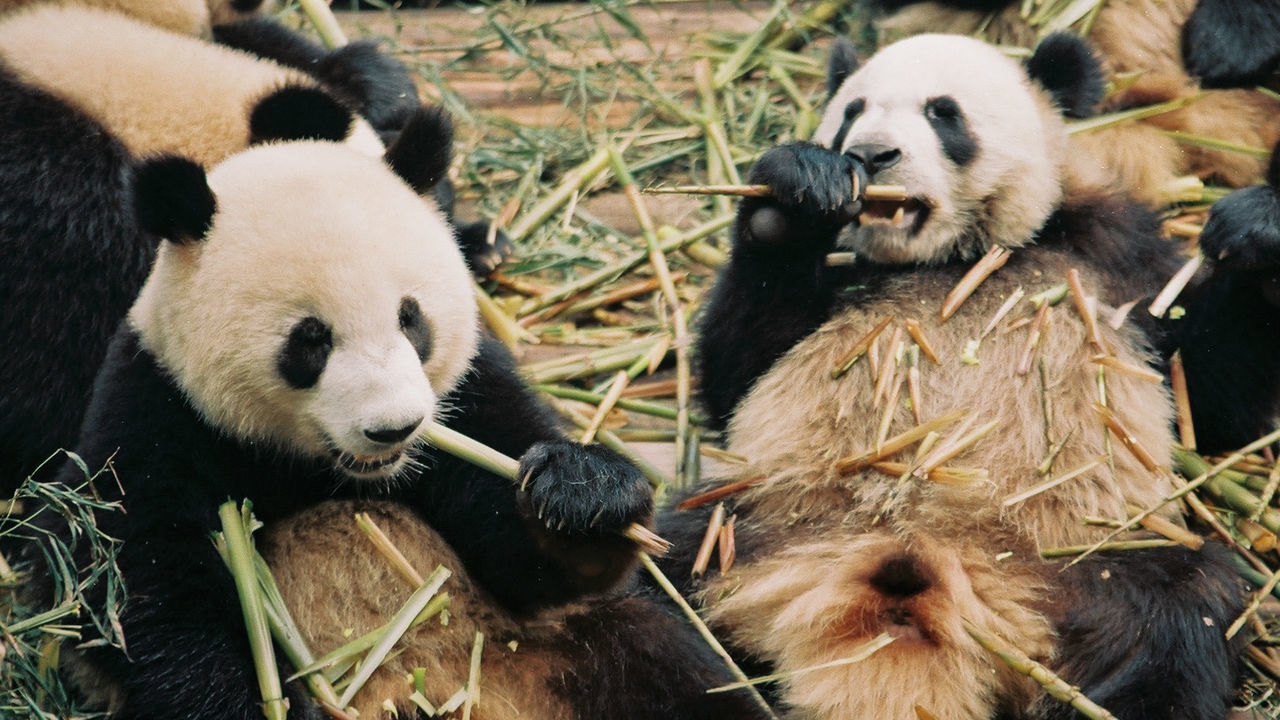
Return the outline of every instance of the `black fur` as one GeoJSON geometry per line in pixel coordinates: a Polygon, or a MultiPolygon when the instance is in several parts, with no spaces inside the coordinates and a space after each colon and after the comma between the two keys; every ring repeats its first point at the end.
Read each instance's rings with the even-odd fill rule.
{"type": "Polygon", "coordinates": [[[831,145],[831,150],[840,151],[852,125],[865,109],[865,99],[858,98],[851,101],[846,105],[841,123],[834,136],[831,145]]]}
{"type": "Polygon", "coordinates": [[[829,98],[833,96],[846,79],[856,71],[860,64],[855,47],[847,38],[838,37],[831,50],[828,60],[826,89],[829,98]]]}
{"type": "Polygon", "coordinates": [[[199,165],[185,158],[170,156],[146,161],[135,174],[135,208],[139,222],[146,231],[175,242],[189,242],[201,240],[210,229],[218,204],[207,182],[205,172],[199,165]]]}
{"type": "Polygon", "coordinates": [[[1105,80],[1101,65],[1089,45],[1076,35],[1066,32],[1057,32],[1049,35],[1042,40],[1026,63],[1027,74],[1048,91],[1063,114],[1069,117],[1080,118],[1090,116],[1105,94],[1105,80]]]}
{"type": "Polygon", "coordinates": [[[306,389],[315,386],[323,372],[333,348],[332,330],[322,319],[312,316],[308,316],[298,321],[290,330],[276,358],[276,370],[289,386],[295,389],[306,389]]]}
{"type": "MultiPolygon", "coordinates": [[[[332,497],[380,497],[409,504],[450,543],[473,578],[511,611],[522,614],[615,588],[634,564],[633,543],[607,531],[649,518],[652,503],[644,476],[615,453],[566,440],[516,375],[513,360],[498,341],[486,340],[467,379],[447,400],[454,411],[447,425],[510,456],[522,456],[527,490],[440,451],[424,449],[419,459],[426,469],[402,482],[374,487],[345,481],[327,459],[304,458],[241,443],[208,426],[126,326],[117,334],[98,380],[79,447],[90,466],[99,467],[111,455],[127,512],[101,516],[102,530],[123,541],[118,561],[131,595],[121,619],[129,654],[104,646],[89,651],[90,659],[122,684],[129,696],[123,718],[257,718],[261,712],[234,586],[208,538],[218,526],[217,507],[229,498],[251,498],[256,516],[265,523],[332,497]]],[[[107,498],[122,499],[113,481],[97,489],[107,498]]],[[[69,464],[62,479],[69,480],[79,471],[69,464]]],[[[45,585],[42,600],[52,600],[45,585]]]]}
{"type": "Polygon", "coordinates": [[[73,448],[95,374],[113,331],[130,306],[153,260],[158,240],[141,229],[134,213],[132,162],[129,152],[97,123],[50,94],[23,85],[7,69],[0,67],[0,192],[0,253],[3,257],[3,279],[0,283],[0,338],[0,473],[0,495],[6,496],[59,447],[73,448]]]}
{"type": "Polygon", "coordinates": [[[395,172],[420,194],[430,192],[446,175],[451,158],[452,128],[448,117],[442,110],[432,107],[422,107],[415,111],[394,142],[387,150],[385,160],[395,172]]]}
{"type": "MultiPolygon", "coordinates": [[[[1197,552],[1180,546],[1096,554],[1061,572],[1063,594],[1053,603],[1066,611],[1054,618],[1060,638],[1054,670],[1087,696],[1120,718],[1172,720],[1213,720],[1228,716],[1240,643],[1225,640],[1225,629],[1244,611],[1239,582],[1224,549],[1214,542],[1197,552]]],[[[1067,704],[1043,697],[1032,716],[1040,720],[1068,720],[1079,717],[1067,704]]]]}
{"type": "Polygon", "coordinates": [[[249,19],[214,26],[213,33],[215,41],[308,73],[339,95],[381,132],[395,134],[420,105],[413,77],[403,64],[379,51],[377,43],[370,41],[358,41],[334,50],[330,50],[268,18],[249,19]]]}
{"type": "Polygon", "coordinates": [[[1199,78],[1205,87],[1251,87],[1267,81],[1280,65],[1280,0],[1200,0],[1183,28],[1182,45],[1184,63],[1189,73],[1199,78]]]}
{"type": "MultiPolygon", "coordinates": [[[[938,137],[945,157],[959,167],[966,167],[976,158],[981,144],[970,130],[963,112],[958,103],[949,96],[940,96],[927,100],[924,109],[926,119],[938,137]]],[[[869,166],[868,171],[874,176],[874,171],[869,166]]]]}
{"type": "Polygon", "coordinates": [[[250,113],[250,144],[272,141],[305,140],[324,140],[341,143],[350,134],[355,118],[353,114],[323,90],[302,86],[287,86],[273,92],[258,102],[250,113]]]}

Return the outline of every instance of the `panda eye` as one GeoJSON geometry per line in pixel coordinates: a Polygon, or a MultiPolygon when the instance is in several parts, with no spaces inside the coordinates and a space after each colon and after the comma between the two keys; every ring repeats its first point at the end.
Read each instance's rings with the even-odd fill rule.
{"type": "Polygon", "coordinates": [[[432,335],[430,327],[426,320],[416,299],[406,296],[401,301],[399,309],[399,327],[415,349],[421,362],[426,362],[431,353],[432,345],[432,335]]]}
{"type": "Polygon", "coordinates": [[[315,316],[309,316],[297,322],[291,329],[285,342],[276,359],[277,369],[283,379],[294,389],[305,389],[313,386],[318,382],[333,348],[332,329],[325,323],[315,316]]]}
{"type": "Polygon", "coordinates": [[[948,96],[943,96],[929,99],[926,103],[924,110],[927,118],[933,122],[952,122],[962,119],[963,115],[959,106],[954,99],[948,96]]]}

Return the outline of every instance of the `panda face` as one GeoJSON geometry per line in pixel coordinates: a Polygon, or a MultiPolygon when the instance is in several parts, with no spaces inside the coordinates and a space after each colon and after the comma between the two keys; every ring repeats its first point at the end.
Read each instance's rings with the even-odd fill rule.
{"type": "Polygon", "coordinates": [[[1021,67],[992,47],[963,36],[921,35],[887,46],[841,84],[829,104],[813,141],[860,158],[875,183],[905,185],[909,199],[896,218],[897,207],[867,202],[862,217],[842,233],[841,242],[870,261],[889,264],[934,263],[981,254],[991,243],[1014,247],[1028,242],[1061,199],[1061,158],[1065,137],[1061,120],[1045,94],[1031,84],[1021,67]]]}
{"type": "Polygon", "coordinates": [[[441,411],[440,399],[458,383],[477,347],[478,325],[470,278],[449,227],[438,213],[378,161],[331,143],[298,142],[253,148],[216,167],[207,178],[218,207],[204,240],[163,244],[154,269],[129,317],[145,348],[152,353],[210,425],[245,442],[269,444],[291,455],[325,460],[355,479],[390,478],[407,466],[424,425],[441,411]]]}

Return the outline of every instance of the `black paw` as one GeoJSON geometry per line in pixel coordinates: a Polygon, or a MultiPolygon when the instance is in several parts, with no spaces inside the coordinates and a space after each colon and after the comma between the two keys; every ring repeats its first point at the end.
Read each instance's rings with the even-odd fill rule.
{"type": "Polygon", "coordinates": [[[1254,186],[1235,191],[1220,200],[1211,208],[1208,220],[1200,237],[1200,247],[1203,254],[1221,269],[1247,271],[1280,269],[1280,192],[1269,186],[1254,186]]]}
{"type": "Polygon", "coordinates": [[[765,243],[781,242],[810,226],[839,227],[851,222],[862,209],[861,198],[854,195],[855,175],[860,188],[866,188],[867,176],[861,165],[851,157],[810,143],[796,142],[770,149],[763,154],[751,170],[750,183],[770,186],[769,197],[743,203],[743,212],[749,212],[749,229],[753,239],[765,243]]]}
{"type": "Polygon", "coordinates": [[[1252,87],[1265,81],[1280,65],[1280,3],[1275,0],[1200,0],[1183,29],[1182,46],[1184,65],[1190,74],[1199,78],[1205,87],[1252,87]]]}
{"type": "Polygon", "coordinates": [[[287,720],[325,720],[330,717],[318,702],[313,699],[308,689],[300,679],[285,684],[283,688],[285,699],[288,705],[287,720]]]}
{"type": "Polygon", "coordinates": [[[643,475],[619,454],[603,446],[581,444],[567,440],[535,443],[521,458],[518,477],[530,509],[547,528],[558,533],[578,535],[596,535],[621,531],[632,523],[648,524],[653,514],[652,490],[643,475]]]}
{"type": "Polygon", "coordinates": [[[473,275],[480,279],[488,277],[514,254],[514,246],[507,235],[500,230],[490,234],[491,223],[486,221],[478,221],[473,223],[456,225],[458,244],[473,275]]]}

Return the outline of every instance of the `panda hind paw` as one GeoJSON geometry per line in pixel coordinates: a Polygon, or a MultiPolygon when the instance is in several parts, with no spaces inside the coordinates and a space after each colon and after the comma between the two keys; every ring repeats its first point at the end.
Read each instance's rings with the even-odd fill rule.
{"type": "Polygon", "coordinates": [[[585,445],[567,440],[536,443],[521,457],[518,477],[529,508],[549,530],[558,534],[584,537],[621,532],[633,523],[648,524],[653,517],[653,493],[643,474],[622,456],[607,448],[595,445],[585,445]]]}
{"type": "Polygon", "coordinates": [[[508,259],[514,255],[515,248],[509,237],[501,230],[491,231],[491,223],[486,221],[479,221],[471,223],[457,223],[458,244],[470,269],[476,278],[481,279],[489,277],[508,259]]]}

